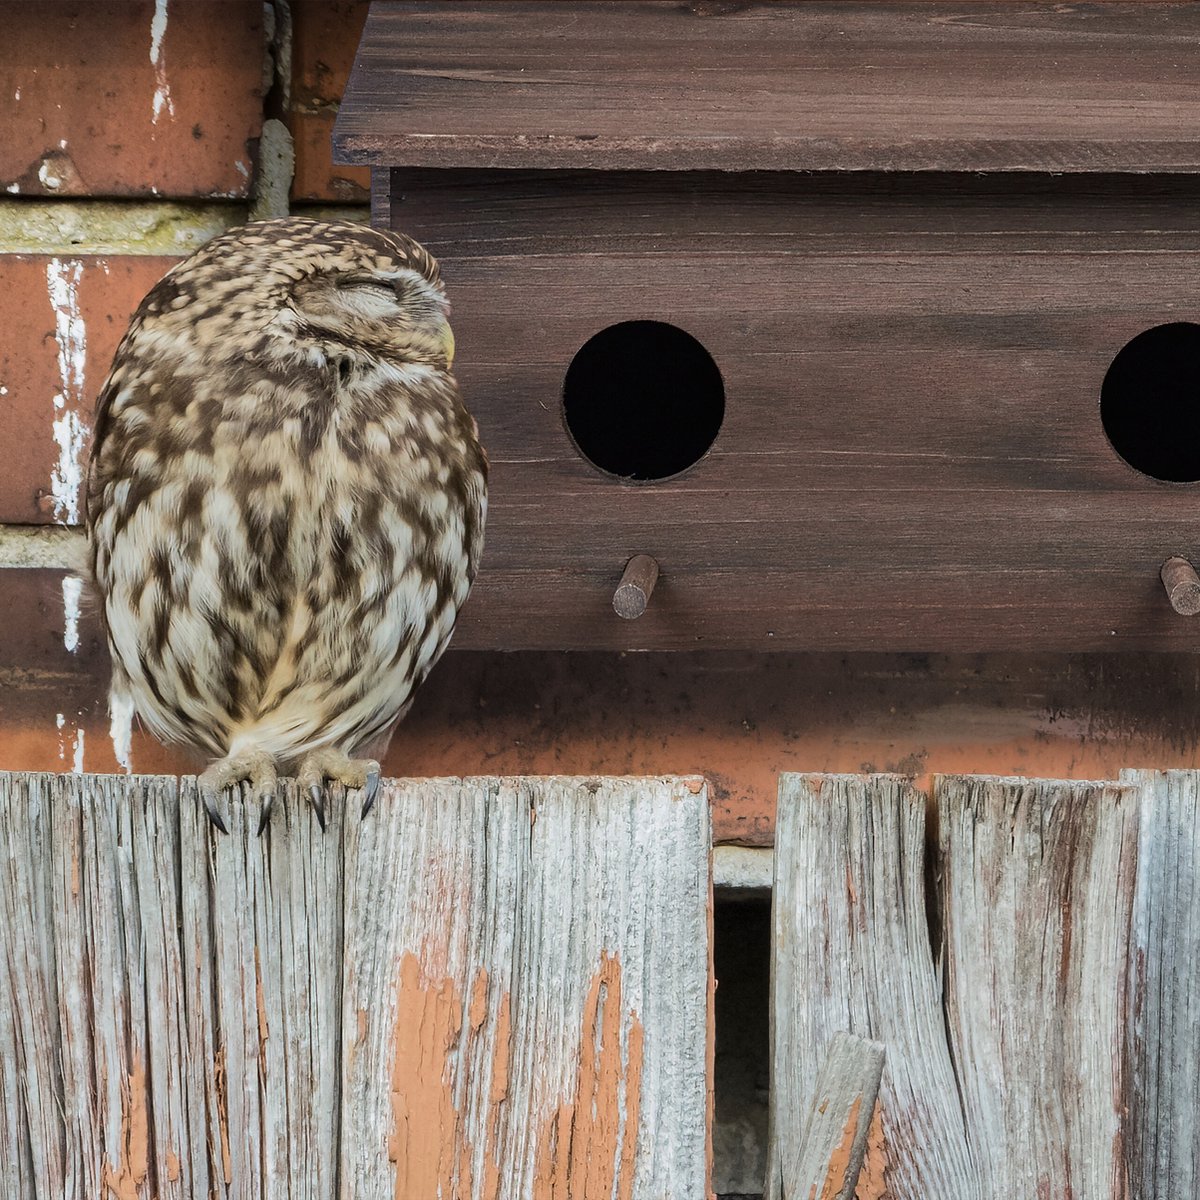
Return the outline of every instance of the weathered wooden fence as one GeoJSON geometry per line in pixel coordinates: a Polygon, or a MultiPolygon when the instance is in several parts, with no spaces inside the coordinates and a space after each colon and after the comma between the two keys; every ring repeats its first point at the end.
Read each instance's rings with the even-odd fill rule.
{"type": "Polygon", "coordinates": [[[845,1029],[884,1044],[887,1058],[858,1200],[1065,1198],[1076,1200],[1161,1200],[1196,1195],[1200,1172],[1200,880],[1200,772],[1129,772],[1115,784],[951,776],[935,779],[936,845],[928,859],[927,796],[901,777],[784,776],[777,823],[774,906],[773,1111],[769,1197],[797,1197],[802,1173],[798,1143],[827,1050],[845,1029]]]}
{"type": "MultiPolygon", "coordinates": [[[[327,834],[293,793],[262,840],[253,806],[232,805],[229,837],[211,834],[188,779],[0,775],[0,1194],[7,1200],[50,1197],[203,1198],[453,1197],[457,1200],[699,1200],[708,1194],[712,1090],[711,854],[706,791],[699,780],[488,779],[393,782],[365,823],[336,800],[327,834]]],[[[1010,1200],[1165,1200],[1194,1195],[1200,1180],[1200,945],[1200,772],[1134,773],[1108,784],[944,776],[929,796],[898,776],[783,776],[775,853],[770,1200],[1010,1200]]]]}
{"type": "Polygon", "coordinates": [[[288,793],[267,837],[256,838],[254,806],[233,805],[228,838],[210,834],[190,779],[0,775],[0,1193],[7,1198],[352,1198],[700,1197],[706,1194],[711,1071],[710,835],[706,792],[700,780],[456,780],[389,783],[373,817],[361,822],[338,802],[324,835],[304,802],[288,793]]]}

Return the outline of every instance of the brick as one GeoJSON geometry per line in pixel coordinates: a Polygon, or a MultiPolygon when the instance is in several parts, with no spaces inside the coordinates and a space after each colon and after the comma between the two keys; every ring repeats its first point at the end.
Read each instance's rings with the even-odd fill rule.
{"type": "Polygon", "coordinates": [[[331,157],[331,138],[334,121],[334,113],[293,114],[292,130],[296,157],[292,194],[293,201],[301,202],[366,203],[369,199],[370,169],[333,164],[331,157]]]}
{"type": "MultiPolygon", "coordinates": [[[[110,735],[107,708],[108,658],[93,598],[84,589],[77,602],[70,587],[64,592],[64,572],[48,570],[0,569],[0,607],[6,618],[0,625],[0,770],[67,771],[81,760],[88,770],[104,772],[121,769],[110,735]]],[[[148,735],[135,731],[132,739],[137,769],[178,773],[193,770],[193,761],[179,750],[160,747],[148,735]]]]}
{"type": "Polygon", "coordinates": [[[293,0],[293,77],[289,123],[296,145],[296,168],[292,198],[299,201],[365,202],[369,194],[369,169],[333,164],[331,152],[331,135],[336,112],[345,89],[369,5],[363,0],[329,3],[324,0],[293,0]]]}
{"type": "Polygon", "coordinates": [[[129,318],[143,296],[178,258],[165,256],[98,256],[0,255],[0,323],[6,334],[0,345],[0,410],[4,417],[3,468],[0,472],[0,523],[39,524],[54,522],[78,524],[83,514],[79,489],[87,453],[95,399],[129,318]]]}
{"type": "Polygon", "coordinates": [[[0,183],[10,194],[68,196],[245,197],[253,170],[254,141],[261,130],[264,50],[261,0],[157,0],[92,0],[82,3],[6,0],[0,4],[0,26],[5,32],[5,65],[0,71],[0,89],[8,116],[0,150],[0,183]]]}

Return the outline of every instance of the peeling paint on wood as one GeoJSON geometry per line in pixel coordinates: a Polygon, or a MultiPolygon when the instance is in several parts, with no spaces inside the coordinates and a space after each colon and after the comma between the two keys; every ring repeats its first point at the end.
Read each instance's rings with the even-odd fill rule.
{"type": "Polygon", "coordinates": [[[536,1200],[647,1200],[661,1196],[702,1197],[707,1189],[710,969],[708,952],[709,868],[707,797],[680,780],[546,779],[414,784],[388,791],[378,821],[348,824],[346,955],[348,962],[345,1039],[352,1044],[343,1091],[343,1126],[361,1131],[357,1144],[344,1143],[341,1178],[351,1194],[366,1197],[440,1195],[482,1200],[521,1195],[536,1200]]]}
{"type": "MultiPolygon", "coordinates": [[[[1140,1103],[1126,1061],[1126,1012],[1138,830],[1138,789],[1113,783],[941,776],[935,783],[939,830],[935,927],[942,931],[941,970],[935,975],[926,922],[924,843],[925,796],[895,777],[785,777],[781,784],[775,901],[778,946],[774,978],[774,1096],[770,1199],[786,1194],[794,1148],[787,1143],[813,1053],[835,1021],[876,1038],[887,1046],[878,1128],[869,1135],[868,1163],[857,1195],[909,1200],[938,1195],[1007,1200],[1012,1196],[1123,1199],[1130,1194],[1129,1170],[1156,1137],[1173,1146],[1191,1145],[1187,1134],[1167,1133],[1160,1113],[1155,1131],[1129,1126],[1128,1113],[1140,1103]],[[1131,1152],[1131,1137],[1146,1143],[1131,1152]]],[[[1158,947],[1150,970],[1165,978],[1178,946],[1158,947]]],[[[1161,1036],[1156,1013],[1142,1030],[1152,1040],[1161,1036]]]]}
{"type": "Polygon", "coordinates": [[[229,805],[229,837],[213,836],[198,805],[192,778],[0,775],[0,998],[0,1068],[0,1160],[0,1192],[13,1200],[49,1200],[79,1194],[115,1200],[228,1200],[257,1197],[327,1200],[340,1192],[364,1199],[438,1195],[481,1200],[520,1195],[556,1200],[651,1200],[704,1196],[711,1001],[707,934],[711,884],[707,796],[673,780],[450,780],[387,784],[374,817],[362,824],[337,792],[326,834],[289,783],[266,837],[256,838],[257,805],[229,805]]]}
{"type": "Polygon", "coordinates": [[[887,1158],[887,1149],[884,1143],[881,1105],[876,1101],[867,1137],[867,1151],[854,1195],[854,1200],[887,1200],[888,1196],[885,1169],[887,1158]]]}

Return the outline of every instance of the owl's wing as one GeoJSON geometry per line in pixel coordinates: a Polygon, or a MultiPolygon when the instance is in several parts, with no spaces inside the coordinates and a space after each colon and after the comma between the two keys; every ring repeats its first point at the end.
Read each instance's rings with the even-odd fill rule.
{"type": "Polygon", "coordinates": [[[106,478],[106,466],[111,460],[110,437],[112,433],[115,399],[124,387],[147,387],[150,381],[142,378],[147,368],[153,371],[153,359],[139,354],[137,345],[142,327],[148,315],[160,309],[164,301],[178,293],[171,279],[173,267],[143,299],[133,315],[128,328],[118,346],[108,375],[97,398],[93,419],[93,436],[85,483],[85,527],[91,537],[102,491],[106,478]]]}

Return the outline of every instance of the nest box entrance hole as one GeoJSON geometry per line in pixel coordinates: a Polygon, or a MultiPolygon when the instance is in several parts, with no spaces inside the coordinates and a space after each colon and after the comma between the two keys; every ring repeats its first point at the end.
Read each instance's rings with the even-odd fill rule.
{"type": "Polygon", "coordinates": [[[1160,481],[1183,483],[1200,482],[1200,323],[1176,322],[1152,327],[1134,337],[1115,355],[1102,384],[1100,406],[1103,428],[1116,453],[1135,470],[1160,481]]]}
{"type": "Polygon", "coordinates": [[[612,325],[593,335],[574,356],[564,379],[562,399],[565,426],[581,456],[609,475],[636,481],[657,481],[680,474],[703,458],[716,439],[724,417],[725,398],[722,376],[712,356],[695,337],[672,324],[640,319],[612,325]]]}

